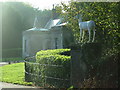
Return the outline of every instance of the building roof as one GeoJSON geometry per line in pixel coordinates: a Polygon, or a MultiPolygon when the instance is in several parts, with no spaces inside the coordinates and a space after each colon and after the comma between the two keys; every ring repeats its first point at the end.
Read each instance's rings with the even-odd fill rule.
{"type": "Polygon", "coordinates": [[[30,29],[25,31],[51,31],[49,30],[53,27],[62,26],[66,24],[68,23],[62,23],[62,18],[60,19],[50,19],[47,24],[46,24],[44,28],[41,28],[37,27],[37,23],[39,23],[37,19],[37,16],[35,19],[33,28],[30,29]]]}
{"type": "Polygon", "coordinates": [[[35,28],[32,28],[28,30],[25,31],[50,31],[47,29],[43,28],[39,28],[33,27],[35,28]]]}
{"type": "Polygon", "coordinates": [[[51,27],[53,27],[57,25],[60,25],[61,23],[61,19],[53,19],[55,20],[51,19],[50,19],[47,24],[46,24],[44,28],[47,29],[51,29],[51,27]]]}
{"type": "Polygon", "coordinates": [[[68,23],[63,23],[63,18],[58,19],[57,17],[59,16],[59,13],[57,13],[55,8],[53,4],[52,15],[53,13],[52,17],[53,16],[48,22],[45,26],[44,28],[40,28],[40,19],[38,15],[36,15],[34,22],[33,28],[32,28],[26,31],[50,31],[51,28],[56,27],[54,28],[58,27],[63,26],[68,23]]]}

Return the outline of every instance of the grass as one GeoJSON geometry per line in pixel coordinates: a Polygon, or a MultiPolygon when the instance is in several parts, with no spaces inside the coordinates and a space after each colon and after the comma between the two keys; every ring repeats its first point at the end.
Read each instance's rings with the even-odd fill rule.
{"type": "Polygon", "coordinates": [[[18,61],[22,61],[24,59],[20,57],[15,57],[13,58],[2,58],[0,61],[5,62],[7,62],[12,61],[10,62],[18,61]]]}
{"type": "Polygon", "coordinates": [[[17,84],[23,85],[27,85],[31,86],[32,84],[32,82],[25,82],[24,80],[25,76],[24,71],[24,63],[18,63],[14,64],[7,65],[0,67],[0,71],[2,72],[2,79],[0,81],[5,82],[17,84]]]}

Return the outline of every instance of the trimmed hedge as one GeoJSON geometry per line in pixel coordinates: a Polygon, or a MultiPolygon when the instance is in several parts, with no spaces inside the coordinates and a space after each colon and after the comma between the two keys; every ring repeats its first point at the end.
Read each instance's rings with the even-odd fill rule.
{"type": "Polygon", "coordinates": [[[40,56],[45,55],[57,55],[55,54],[59,55],[65,52],[70,52],[70,49],[54,49],[52,50],[42,50],[36,53],[36,59],[39,59],[40,56]]]}
{"type": "Polygon", "coordinates": [[[9,58],[18,57],[22,57],[22,48],[13,48],[11,49],[3,49],[2,52],[2,57],[5,58],[9,58]]]}
{"type": "Polygon", "coordinates": [[[63,88],[71,86],[70,85],[70,62],[71,58],[72,57],[63,55],[64,53],[65,52],[70,52],[70,49],[56,49],[52,50],[42,50],[38,52],[37,51],[36,58],[36,63],[39,63],[40,65],[33,64],[31,63],[27,63],[27,71],[34,74],[39,75],[37,76],[32,75],[32,77],[30,77],[35,84],[35,85],[47,87],[63,88]]]}
{"type": "Polygon", "coordinates": [[[65,52],[70,52],[70,49],[56,49],[54,50],[42,50],[39,52],[37,52],[36,57],[36,62],[40,63],[41,64],[50,64],[57,65],[61,65],[65,64],[65,63],[70,61],[69,58],[70,60],[70,56],[60,55],[65,52]]]}

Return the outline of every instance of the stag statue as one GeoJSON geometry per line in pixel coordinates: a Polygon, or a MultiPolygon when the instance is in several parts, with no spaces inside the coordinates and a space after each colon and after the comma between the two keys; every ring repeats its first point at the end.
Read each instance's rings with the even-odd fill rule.
{"type": "Polygon", "coordinates": [[[96,32],[95,27],[95,22],[91,20],[89,21],[82,22],[82,15],[78,15],[75,17],[77,17],[79,25],[80,31],[80,42],[82,38],[82,42],[84,38],[85,31],[88,31],[89,35],[89,41],[88,42],[92,41],[91,40],[91,33],[93,30],[93,37],[92,42],[94,42],[95,36],[95,30],[96,32]]]}

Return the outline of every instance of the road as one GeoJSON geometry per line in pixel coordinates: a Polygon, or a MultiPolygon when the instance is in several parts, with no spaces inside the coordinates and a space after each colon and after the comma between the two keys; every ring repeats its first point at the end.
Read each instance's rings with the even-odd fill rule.
{"type": "Polygon", "coordinates": [[[9,63],[7,62],[0,62],[0,66],[7,65],[9,63]]]}
{"type": "Polygon", "coordinates": [[[17,85],[9,83],[1,82],[0,83],[0,88],[35,88],[37,87],[29,86],[17,85]]]}

